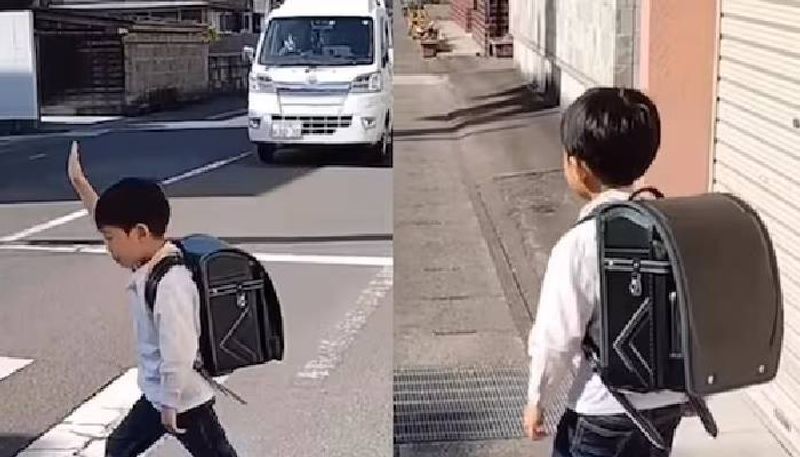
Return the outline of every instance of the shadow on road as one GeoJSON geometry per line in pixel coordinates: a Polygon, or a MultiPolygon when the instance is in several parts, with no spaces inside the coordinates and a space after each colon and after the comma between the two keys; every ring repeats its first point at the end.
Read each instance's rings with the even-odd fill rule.
{"type": "Polygon", "coordinates": [[[155,112],[130,120],[130,124],[137,124],[155,122],[198,121],[208,120],[210,116],[216,119],[224,119],[232,117],[237,114],[247,114],[247,94],[215,97],[209,100],[202,100],[188,104],[172,110],[155,112]]]}
{"type": "MultiPolygon", "coordinates": [[[[236,128],[192,129],[153,131],[122,131],[81,139],[81,152],[85,170],[95,187],[101,191],[123,177],[134,176],[162,180],[178,176],[211,164],[253,151],[246,129],[236,128]]],[[[268,193],[320,167],[329,166],[358,167],[374,167],[385,166],[371,157],[367,151],[359,148],[331,150],[280,150],[275,164],[261,164],[253,154],[214,170],[201,173],[166,187],[168,195],[184,197],[256,196],[268,193]]],[[[66,177],[66,164],[71,138],[61,137],[38,140],[0,149],[0,204],[76,201],[76,197],[66,177]]]]}
{"type": "Polygon", "coordinates": [[[11,434],[0,432],[0,457],[13,457],[21,450],[31,442],[33,441],[35,437],[29,435],[11,434]]]}
{"type": "Polygon", "coordinates": [[[386,160],[376,156],[369,148],[357,146],[340,146],[342,147],[308,148],[301,149],[293,148],[285,148],[278,151],[275,165],[282,166],[330,166],[353,167],[390,167],[391,163],[386,160]]]}
{"type": "Polygon", "coordinates": [[[512,119],[516,116],[535,113],[552,106],[541,96],[532,91],[528,85],[522,85],[517,87],[478,97],[473,97],[472,101],[484,101],[469,107],[455,110],[442,115],[427,116],[421,119],[428,121],[455,122],[451,129],[455,131],[476,125],[484,125],[501,120],[506,121],[512,119]]]}
{"type": "Polygon", "coordinates": [[[512,119],[513,123],[501,123],[489,124],[486,128],[474,129],[468,129],[465,127],[452,127],[454,126],[428,128],[399,130],[394,133],[397,142],[429,141],[431,136],[442,135],[437,139],[447,140],[460,139],[472,136],[526,128],[530,126],[531,120],[540,117],[553,116],[552,112],[547,111],[521,115],[519,115],[512,119]]]}

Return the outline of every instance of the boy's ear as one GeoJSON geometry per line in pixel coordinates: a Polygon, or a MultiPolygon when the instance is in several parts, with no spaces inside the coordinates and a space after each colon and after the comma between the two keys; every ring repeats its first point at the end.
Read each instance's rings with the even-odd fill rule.
{"type": "Polygon", "coordinates": [[[590,178],[594,178],[594,175],[584,160],[574,157],[572,158],[576,161],[576,165],[581,178],[585,179],[590,178]]]}
{"type": "Polygon", "coordinates": [[[144,238],[149,237],[150,234],[150,230],[148,226],[144,224],[140,223],[136,225],[135,225],[132,231],[135,235],[136,237],[140,239],[144,238]]]}
{"type": "Polygon", "coordinates": [[[589,167],[584,160],[576,157],[570,157],[570,159],[574,161],[575,168],[579,178],[586,188],[593,192],[599,191],[602,186],[601,181],[589,167]]]}

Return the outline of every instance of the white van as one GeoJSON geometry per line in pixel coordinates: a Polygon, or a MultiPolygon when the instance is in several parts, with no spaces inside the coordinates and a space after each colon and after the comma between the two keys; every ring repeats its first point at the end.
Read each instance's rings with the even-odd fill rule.
{"type": "Polygon", "coordinates": [[[288,0],[269,14],[256,49],[244,49],[252,61],[248,103],[250,140],[256,144],[259,158],[264,162],[271,162],[278,147],[285,145],[368,145],[380,159],[391,160],[393,147],[392,130],[392,102],[393,49],[391,21],[383,0],[288,0]]]}

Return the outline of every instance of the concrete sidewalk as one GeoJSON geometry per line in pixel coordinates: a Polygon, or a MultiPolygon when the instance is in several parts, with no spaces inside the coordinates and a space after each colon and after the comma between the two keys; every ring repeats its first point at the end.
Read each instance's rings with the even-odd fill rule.
{"type": "MultiPolygon", "coordinates": [[[[509,314],[502,287],[495,274],[492,258],[483,236],[469,187],[465,184],[457,135],[459,129],[447,115],[457,108],[446,79],[435,76],[448,70],[442,59],[422,60],[417,45],[408,38],[401,21],[396,21],[395,132],[395,157],[394,161],[395,205],[394,420],[395,456],[485,456],[542,455],[536,446],[519,439],[480,439],[479,426],[514,425],[521,413],[521,403],[517,403],[519,411],[492,410],[491,404],[480,410],[474,407],[489,394],[489,389],[479,390],[486,380],[510,381],[506,368],[524,368],[525,359],[522,340],[509,314]],[[500,421],[494,413],[509,413],[508,420],[500,421]]],[[[517,435],[520,428],[517,423],[511,435],[517,435]]],[[[520,392],[514,391],[515,398],[521,400],[520,392]]]]}
{"type": "MultiPolygon", "coordinates": [[[[408,70],[447,75],[446,84],[396,87],[395,220],[395,422],[396,456],[466,455],[473,456],[549,456],[550,442],[531,444],[509,428],[501,438],[486,439],[468,430],[471,423],[518,426],[521,403],[506,404],[503,419],[486,403],[480,409],[451,410],[443,402],[454,394],[448,387],[434,388],[432,379],[446,387],[444,374],[463,373],[460,386],[453,387],[462,397],[472,395],[473,371],[525,373],[527,362],[523,346],[534,315],[539,286],[550,249],[564,230],[572,224],[580,204],[568,191],[561,173],[562,154],[558,138],[559,111],[547,109],[546,103],[521,81],[509,62],[470,57],[457,57],[421,62],[410,40],[402,36],[398,41],[398,58],[408,70]],[[411,394],[404,383],[411,371],[419,380],[420,398],[426,395],[428,410],[417,412],[404,403],[411,394]]],[[[680,427],[673,456],[788,456],[760,420],[742,392],[714,398],[711,403],[722,432],[717,440],[709,439],[696,419],[686,419],[680,427]]],[[[506,382],[498,376],[493,382],[506,382]]]]}

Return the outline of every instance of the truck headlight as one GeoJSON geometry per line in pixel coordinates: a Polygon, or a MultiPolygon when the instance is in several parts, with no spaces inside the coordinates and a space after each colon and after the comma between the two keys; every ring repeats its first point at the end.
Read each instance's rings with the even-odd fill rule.
{"type": "Polygon", "coordinates": [[[356,77],[351,84],[351,88],[353,92],[361,93],[376,92],[382,91],[383,87],[383,75],[379,72],[363,75],[356,77]]]}
{"type": "Polygon", "coordinates": [[[250,73],[249,78],[249,87],[250,91],[260,93],[275,93],[275,86],[272,80],[269,76],[265,75],[259,75],[250,73]]]}
{"type": "Polygon", "coordinates": [[[377,124],[377,119],[374,117],[363,117],[362,120],[363,127],[367,130],[370,130],[375,128],[377,124]]]}

